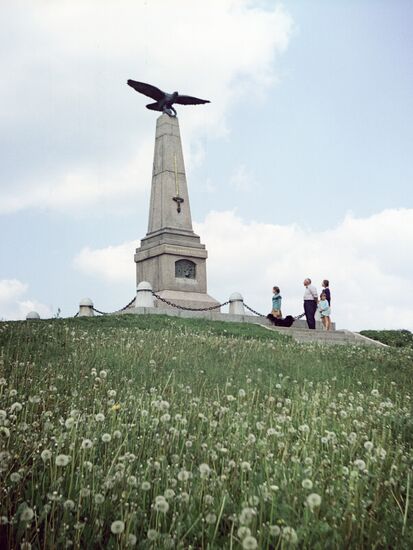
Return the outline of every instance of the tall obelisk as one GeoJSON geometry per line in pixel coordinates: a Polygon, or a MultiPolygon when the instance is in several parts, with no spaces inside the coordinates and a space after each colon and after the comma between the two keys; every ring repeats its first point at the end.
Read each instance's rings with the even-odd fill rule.
{"type": "MultiPolygon", "coordinates": [[[[148,229],[146,237],[141,240],[141,246],[136,249],[135,259],[137,270],[137,285],[142,281],[150,282],[154,291],[161,297],[179,305],[195,308],[209,307],[220,303],[207,294],[206,264],[207,252],[204,245],[200,243],[200,237],[193,230],[178,118],[162,114],[157,120],[148,229]]],[[[156,305],[160,307],[168,307],[163,303],[158,301],[156,305]]]]}

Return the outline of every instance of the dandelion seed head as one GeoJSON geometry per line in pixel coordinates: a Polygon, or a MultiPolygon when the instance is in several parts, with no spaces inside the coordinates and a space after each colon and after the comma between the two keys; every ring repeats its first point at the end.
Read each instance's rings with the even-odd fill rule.
{"type": "Polygon", "coordinates": [[[321,496],[316,493],[311,493],[307,498],[306,500],[307,504],[310,508],[312,510],[315,508],[319,507],[321,504],[321,496]]]}
{"type": "Polygon", "coordinates": [[[63,467],[67,466],[70,460],[70,458],[68,455],[60,454],[56,456],[55,462],[57,466],[59,466],[63,467]]]}
{"type": "Polygon", "coordinates": [[[114,534],[120,534],[124,531],[125,527],[125,523],[121,520],[117,520],[111,523],[111,532],[114,534]]]}
{"type": "Polygon", "coordinates": [[[33,509],[29,507],[25,507],[22,511],[20,515],[20,521],[25,522],[30,522],[33,518],[34,517],[34,513],[33,509]]]}
{"type": "Polygon", "coordinates": [[[304,479],[302,482],[302,487],[306,489],[312,489],[313,485],[313,482],[309,479],[304,479]]]}

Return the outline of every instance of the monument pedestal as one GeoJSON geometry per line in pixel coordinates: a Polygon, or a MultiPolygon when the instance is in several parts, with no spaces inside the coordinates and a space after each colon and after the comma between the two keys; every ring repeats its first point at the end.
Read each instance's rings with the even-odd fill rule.
{"type": "MultiPolygon", "coordinates": [[[[207,294],[206,262],[207,252],[204,245],[200,243],[200,237],[193,230],[178,119],[164,114],[157,119],[148,230],[146,237],[141,242],[141,246],[136,250],[135,259],[137,271],[137,285],[142,281],[148,281],[156,293],[163,298],[180,306],[196,308],[207,308],[219,303],[207,294]]],[[[155,304],[160,307],[169,307],[158,299],[155,304]]]]}

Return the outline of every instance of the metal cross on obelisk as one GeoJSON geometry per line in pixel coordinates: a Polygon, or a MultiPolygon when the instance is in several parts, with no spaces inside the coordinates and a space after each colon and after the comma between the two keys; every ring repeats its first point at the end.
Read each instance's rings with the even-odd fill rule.
{"type": "Polygon", "coordinates": [[[177,203],[177,212],[180,213],[181,211],[181,205],[184,201],[184,199],[183,198],[179,196],[179,184],[177,170],[176,155],[174,155],[174,159],[175,179],[175,189],[176,195],[171,199],[177,203]]]}

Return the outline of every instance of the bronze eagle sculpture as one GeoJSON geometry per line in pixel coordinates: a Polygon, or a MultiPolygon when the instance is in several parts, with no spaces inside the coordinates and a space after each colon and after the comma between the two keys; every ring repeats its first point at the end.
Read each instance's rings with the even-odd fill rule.
{"type": "Polygon", "coordinates": [[[174,103],[185,105],[192,105],[209,103],[210,101],[186,95],[181,95],[176,91],[171,94],[164,92],[158,88],[149,84],[139,82],[129,79],[126,83],[138,92],[147,96],[155,100],[155,103],[151,103],[145,106],[149,109],[165,113],[172,117],[174,117],[178,114],[173,106],[174,103]]]}

